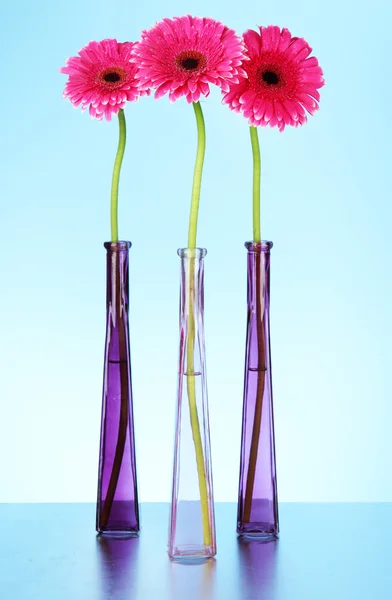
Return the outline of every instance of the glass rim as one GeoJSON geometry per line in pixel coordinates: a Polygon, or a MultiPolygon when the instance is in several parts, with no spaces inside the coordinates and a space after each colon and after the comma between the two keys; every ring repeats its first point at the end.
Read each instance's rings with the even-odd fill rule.
{"type": "Polygon", "coordinates": [[[124,241],[120,240],[116,242],[110,241],[104,242],[103,246],[107,249],[105,250],[110,250],[114,252],[117,251],[127,250],[131,248],[132,245],[130,241],[124,241]]]}
{"type": "Polygon", "coordinates": [[[179,248],[177,251],[178,256],[181,258],[194,258],[201,259],[205,257],[208,251],[204,248],[193,248],[195,249],[187,248],[179,248]]]}
{"type": "Polygon", "coordinates": [[[269,252],[270,250],[273,246],[273,242],[272,241],[264,240],[259,241],[261,242],[248,241],[244,244],[248,252],[252,253],[265,252],[269,252]]]}

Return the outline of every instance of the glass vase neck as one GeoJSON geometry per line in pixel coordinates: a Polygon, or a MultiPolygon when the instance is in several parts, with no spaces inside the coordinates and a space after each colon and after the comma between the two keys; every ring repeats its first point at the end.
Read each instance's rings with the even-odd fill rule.
{"type": "Polygon", "coordinates": [[[267,241],[263,240],[259,242],[249,241],[245,243],[245,247],[246,247],[249,253],[258,254],[264,253],[268,253],[271,249],[273,246],[273,242],[271,241],[267,241]]]}
{"type": "Polygon", "coordinates": [[[131,242],[127,241],[118,241],[116,242],[110,241],[104,243],[104,246],[107,251],[114,252],[121,252],[128,251],[131,247],[132,246],[131,242]]]}
{"type": "Polygon", "coordinates": [[[197,248],[193,249],[189,248],[181,248],[177,250],[177,253],[181,259],[198,259],[198,260],[202,259],[206,256],[207,252],[208,251],[204,248],[197,248]]]}

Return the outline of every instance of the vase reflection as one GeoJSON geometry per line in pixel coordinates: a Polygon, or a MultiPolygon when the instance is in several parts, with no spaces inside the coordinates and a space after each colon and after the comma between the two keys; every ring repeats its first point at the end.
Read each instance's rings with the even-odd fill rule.
{"type": "Polygon", "coordinates": [[[196,560],[194,558],[190,560],[183,559],[170,562],[170,597],[173,600],[197,600],[211,600],[216,597],[215,589],[216,562],[215,558],[196,560]]]}
{"type": "Polygon", "coordinates": [[[117,538],[111,538],[100,534],[97,538],[97,551],[99,574],[98,580],[100,587],[99,591],[102,600],[109,598],[121,598],[130,595],[135,598],[137,594],[137,582],[139,543],[139,539],[133,536],[117,538]]]}
{"type": "Polygon", "coordinates": [[[279,541],[275,538],[267,541],[251,539],[244,537],[239,537],[237,541],[239,581],[240,589],[237,595],[238,598],[265,598],[269,600],[273,600],[278,597],[278,583],[277,570],[279,551],[279,541]]]}

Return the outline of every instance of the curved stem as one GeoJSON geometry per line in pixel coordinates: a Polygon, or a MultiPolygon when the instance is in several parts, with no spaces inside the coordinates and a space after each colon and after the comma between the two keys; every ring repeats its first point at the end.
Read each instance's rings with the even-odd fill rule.
{"type": "Polygon", "coordinates": [[[198,102],[193,104],[197,125],[197,137],[198,135],[197,149],[193,180],[191,204],[188,234],[188,248],[192,249],[196,248],[196,243],[197,225],[200,195],[202,174],[205,152],[206,139],[204,118],[200,103],[198,102]]]}
{"type": "Polygon", "coordinates": [[[110,210],[111,226],[111,242],[118,242],[118,201],[119,183],[121,167],[125,149],[126,141],[126,124],[124,110],[121,108],[118,114],[119,126],[119,141],[113,170],[111,192],[111,206],[110,210]]]}
{"type": "MultiPolygon", "coordinates": [[[[116,258],[117,263],[114,273],[116,295],[115,301],[117,322],[116,323],[119,332],[120,370],[120,387],[121,391],[120,408],[120,415],[118,435],[113,465],[106,496],[103,506],[100,518],[100,526],[103,530],[107,526],[112,508],[121,468],[126,439],[128,419],[128,376],[126,356],[126,349],[124,333],[124,324],[122,319],[121,302],[121,288],[120,259],[118,254],[116,258]]],[[[113,170],[111,192],[110,218],[111,224],[111,242],[118,242],[118,204],[119,182],[121,169],[126,143],[126,123],[123,108],[118,112],[119,130],[119,141],[113,170]]]]}
{"type": "MultiPolygon", "coordinates": [[[[204,544],[210,547],[212,540],[208,507],[208,493],[205,469],[204,455],[196,399],[196,387],[194,366],[195,326],[194,303],[195,285],[195,258],[190,258],[188,265],[188,291],[189,295],[188,312],[187,369],[187,389],[191,427],[195,450],[199,487],[203,533],[204,544]]],[[[197,125],[198,140],[193,182],[188,237],[188,248],[195,249],[196,245],[197,224],[201,184],[206,142],[204,118],[200,104],[198,102],[193,104],[197,125]]]]}
{"type": "Polygon", "coordinates": [[[261,242],[260,210],[260,192],[261,170],[261,160],[260,151],[257,128],[250,125],[250,133],[253,157],[253,238],[254,242],[261,242]]]}

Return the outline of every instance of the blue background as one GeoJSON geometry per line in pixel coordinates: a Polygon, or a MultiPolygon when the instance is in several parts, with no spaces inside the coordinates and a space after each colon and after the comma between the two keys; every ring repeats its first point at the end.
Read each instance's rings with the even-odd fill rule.
{"type": "MultiPolygon", "coordinates": [[[[279,492],[281,501],[392,501],[391,461],[391,262],[390,237],[392,210],[388,191],[391,133],[390,118],[390,8],[380,0],[361,7],[355,1],[242,3],[179,1],[108,4],[102,1],[22,2],[2,6],[0,46],[2,91],[1,148],[1,288],[0,501],[94,501],[96,489],[105,317],[105,252],[102,245],[109,237],[109,200],[111,173],[117,142],[117,123],[95,122],[60,97],[67,78],[57,70],[90,39],[138,40],[139,32],[163,17],[190,13],[215,17],[240,32],[259,24],[284,26],[308,40],[326,73],[320,112],[302,128],[280,132],[264,128],[260,133],[263,157],[262,206],[263,238],[275,241],[272,253],[272,348],[279,492]]],[[[185,246],[195,146],[195,126],[192,108],[183,99],[172,106],[166,98],[156,102],[151,98],[127,106],[128,139],[120,190],[120,238],[131,240],[131,339],[139,483],[141,500],[169,500],[171,478],[178,341],[179,246],[185,246]]],[[[200,213],[198,245],[206,247],[206,344],[216,500],[236,500],[238,474],[246,310],[246,252],[242,244],[251,237],[251,156],[247,122],[221,105],[218,89],[203,102],[208,140],[200,213]]]]}

